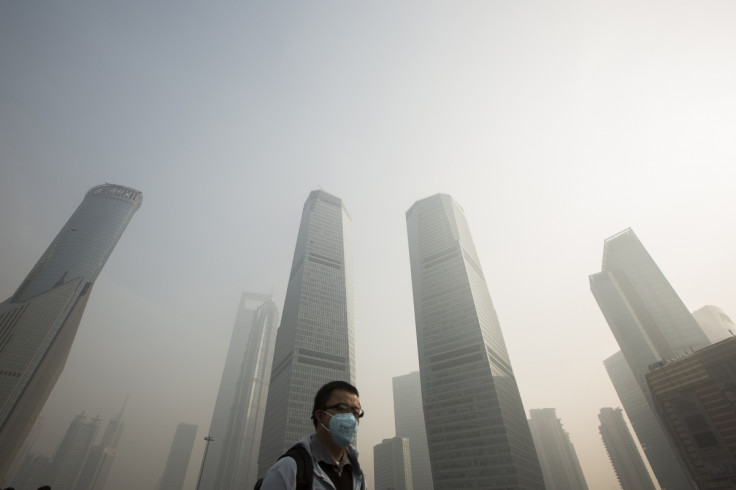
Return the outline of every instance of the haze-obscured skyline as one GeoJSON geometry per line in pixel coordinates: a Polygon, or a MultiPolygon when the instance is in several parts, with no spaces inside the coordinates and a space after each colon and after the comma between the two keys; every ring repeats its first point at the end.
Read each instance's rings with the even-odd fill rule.
{"type": "Polygon", "coordinates": [[[733,276],[736,235],[732,228],[736,175],[736,34],[731,27],[736,8],[731,2],[545,2],[377,3],[358,5],[315,3],[129,3],[0,2],[0,298],[10,297],[91,186],[111,181],[143,191],[143,203],[97,280],[65,371],[44,410],[45,424],[36,449],[51,453],[76,412],[113,418],[129,392],[124,431],[106,488],[153,488],[161,475],[176,426],[180,421],[200,425],[186,485],[193,489],[241,291],[273,292],[276,305],[282,307],[303,204],[310,190],[321,187],[343,200],[353,220],[357,379],[366,416],[361,424],[360,451],[372,483],[372,446],[394,434],[390,378],[417,370],[416,343],[404,213],[415,201],[439,192],[451,194],[465,211],[510,355],[526,410],[553,406],[570,434],[591,490],[617,488],[597,430],[599,408],[621,406],[601,363],[618,348],[588,288],[588,275],[600,271],[603,240],[630,225],[691,311],[711,303],[736,316],[733,276]]]}

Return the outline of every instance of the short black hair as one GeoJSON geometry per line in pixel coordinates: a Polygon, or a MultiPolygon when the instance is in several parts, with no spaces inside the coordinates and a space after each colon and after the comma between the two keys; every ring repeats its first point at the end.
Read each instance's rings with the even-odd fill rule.
{"type": "Polygon", "coordinates": [[[333,392],[337,390],[345,391],[360,397],[359,393],[356,387],[349,383],[344,381],[331,381],[320,388],[315,396],[311,418],[316,429],[317,427],[317,421],[314,415],[315,411],[324,409],[328,400],[333,392]]]}

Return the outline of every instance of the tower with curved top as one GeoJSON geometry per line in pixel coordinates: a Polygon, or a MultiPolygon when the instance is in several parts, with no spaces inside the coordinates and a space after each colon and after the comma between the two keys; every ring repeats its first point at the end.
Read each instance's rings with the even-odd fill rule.
{"type": "Polygon", "coordinates": [[[0,304],[0,479],[4,476],[46,401],[64,367],[93,285],[96,279],[133,215],[142,204],[142,193],[131,188],[110,183],[90,188],[81,203],[46,250],[12,297],[0,304]]]}

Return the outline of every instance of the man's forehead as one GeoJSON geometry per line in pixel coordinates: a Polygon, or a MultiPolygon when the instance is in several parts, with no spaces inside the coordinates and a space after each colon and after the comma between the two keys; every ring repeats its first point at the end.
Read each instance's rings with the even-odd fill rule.
{"type": "Polygon", "coordinates": [[[345,390],[337,389],[332,392],[329,399],[328,404],[329,405],[343,401],[347,401],[355,403],[360,406],[359,397],[353,393],[349,392],[345,390]]]}

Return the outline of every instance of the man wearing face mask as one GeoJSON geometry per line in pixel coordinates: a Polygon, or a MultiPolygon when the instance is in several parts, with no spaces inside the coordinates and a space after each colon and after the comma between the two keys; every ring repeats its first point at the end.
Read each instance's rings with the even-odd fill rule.
{"type": "Polygon", "coordinates": [[[343,381],[333,381],[320,388],[315,397],[311,418],[317,432],[300,440],[295,447],[300,446],[295,454],[293,448],[269,469],[262,481],[261,490],[293,490],[304,487],[304,480],[311,478],[312,484],[310,488],[318,490],[367,490],[365,479],[358,462],[358,450],[351,444],[355,438],[360,418],[364,415],[360,404],[358,390],[352,385],[343,381]],[[300,471],[302,482],[298,487],[297,477],[298,469],[297,459],[302,459],[301,464],[311,464],[311,476],[307,468],[300,471]]]}

